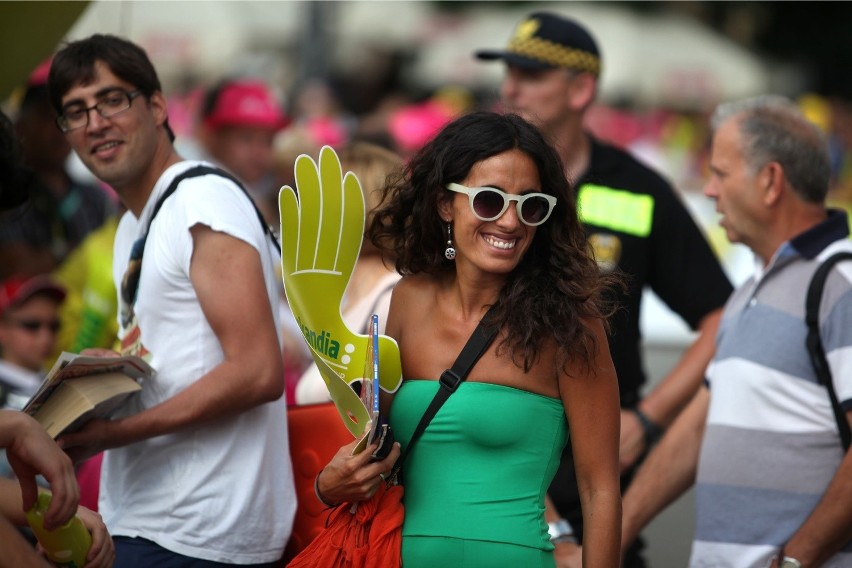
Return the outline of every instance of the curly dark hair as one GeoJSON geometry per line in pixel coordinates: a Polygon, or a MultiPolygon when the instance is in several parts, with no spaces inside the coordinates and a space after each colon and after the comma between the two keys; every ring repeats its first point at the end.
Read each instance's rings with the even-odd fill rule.
{"type": "Polygon", "coordinates": [[[536,128],[517,115],[481,111],[468,114],[451,122],[411,159],[402,173],[384,188],[382,203],[366,233],[377,247],[388,250],[396,259],[396,269],[402,274],[443,274],[455,271],[455,264],[444,257],[445,240],[444,223],[439,215],[439,203],[448,198],[447,183],[464,181],[475,163],[516,148],[530,157],[538,169],[542,191],[559,199],[548,221],[539,226],[530,247],[500,292],[490,324],[498,326],[506,334],[498,349],[509,349],[515,364],[529,372],[547,342],[553,341],[558,349],[558,364],[564,371],[570,362],[580,362],[589,368],[597,345],[594,334],[583,320],[606,319],[614,311],[605,298],[608,286],[618,284],[617,278],[601,273],[589,250],[583,226],[578,218],[574,193],[567,180],[559,157],[536,128]]]}

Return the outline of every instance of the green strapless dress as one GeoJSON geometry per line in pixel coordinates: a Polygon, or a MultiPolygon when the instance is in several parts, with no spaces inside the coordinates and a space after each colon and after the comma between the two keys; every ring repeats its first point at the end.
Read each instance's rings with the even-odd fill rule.
{"type": "MultiPolygon", "coordinates": [[[[477,382],[463,382],[439,411],[403,465],[405,520],[403,528],[403,568],[450,566],[470,568],[474,566],[553,566],[552,550],[543,516],[545,495],[557,468],[568,434],[566,417],[560,400],[509,387],[477,382]]],[[[390,418],[397,439],[405,447],[439,385],[436,381],[406,379],[395,397],[390,418]]]]}

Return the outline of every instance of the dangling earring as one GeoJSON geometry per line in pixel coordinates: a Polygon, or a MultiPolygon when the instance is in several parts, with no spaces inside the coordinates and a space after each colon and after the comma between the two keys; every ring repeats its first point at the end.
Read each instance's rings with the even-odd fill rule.
{"type": "Polygon", "coordinates": [[[447,246],[445,250],[444,256],[449,260],[454,260],[456,256],[456,251],[453,245],[451,235],[451,225],[449,221],[447,223],[447,246]]]}

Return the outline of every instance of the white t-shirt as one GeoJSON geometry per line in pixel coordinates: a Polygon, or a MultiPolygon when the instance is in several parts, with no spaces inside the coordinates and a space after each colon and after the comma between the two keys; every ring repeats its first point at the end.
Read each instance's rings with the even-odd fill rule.
{"type": "MultiPolygon", "coordinates": [[[[106,451],[103,467],[99,507],[111,534],[146,538],[178,554],[212,561],[245,564],[271,562],[280,558],[291,531],[296,502],[289,452],[285,402],[283,397],[228,419],[106,451]]],[[[154,406],[172,397],[222,362],[224,353],[200,307],[188,273],[194,245],[189,229],[198,223],[243,240],[260,252],[269,301],[278,327],[277,252],[264,233],[255,212],[241,190],[223,176],[210,175],[186,179],[165,202],[153,222],[145,248],[135,308],[143,345],[151,354],[150,362],[157,372],[154,379],[146,382],[129,413],[154,406]]],[[[128,211],[121,219],[115,239],[113,277],[119,291],[133,242],[141,235],[157,199],[173,178],[199,162],[184,161],[167,169],[156,184],[139,220],[128,211]]]]}

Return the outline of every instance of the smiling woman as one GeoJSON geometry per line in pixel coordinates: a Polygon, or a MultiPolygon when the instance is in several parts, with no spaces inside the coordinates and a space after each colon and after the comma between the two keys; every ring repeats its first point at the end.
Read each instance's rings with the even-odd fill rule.
{"type": "MultiPolygon", "coordinates": [[[[497,333],[497,338],[430,423],[403,465],[406,515],[403,528],[402,557],[405,568],[439,565],[554,566],[552,547],[543,515],[544,493],[555,472],[570,426],[588,526],[584,551],[584,566],[617,566],[620,518],[617,453],[619,412],[616,381],[604,331],[609,308],[602,298],[605,286],[616,282],[600,273],[588,250],[571,191],[557,155],[535,128],[518,116],[479,112],[456,119],[410,160],[403,175],[388,186],[367,233],[374,245],[393,254],[402,279],[394,289],[386,332],[399,343],[404,380],[390,407],[390,421],[404,448],[409,445],[426,406],[446,385],[439,380],[479,323],[497,333]]],[[[317,477],[317,489],[326,503],[367,499],[394,465],[396,452],[382,462],[369,463],[369,451],[355,456],[345,447],[317,477]]]]}
{"type": "Polygon", "coordinates": [[[465,185],[453,183],[447,184],[447,189],[456,193],[467,194],[468,199],[458,195],[442,200],[439,209],[441,217],[446,224],[453,227],[456,247],[456,271],[465,271],[475,268],[484,272],[483,276],[490,279],[493,275],[506,274],[514,270],[529,247],[536,233],[536,226],[547,219],[541,213],[532,224],[522,213],[521,203],[529,203],[529,198],[547,203],[544,194],[537,192],[521,195],[517,194],[537,190],[540,184],[537,169],[528,155],[518,149],[512,149],[487,158],[474,164],[464,182],[478,187],[468,193],[465,185]],[[516,208],[507,207],[513,199],[516,203],[516,208]],[[505,188],[509,193],[504,192],[496,187],[505,188]]]}

